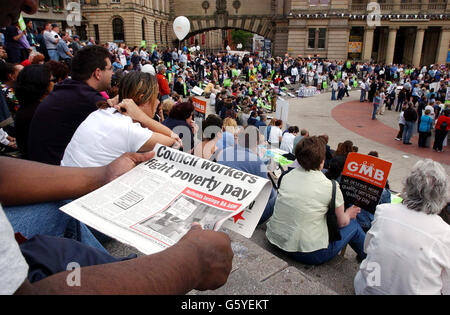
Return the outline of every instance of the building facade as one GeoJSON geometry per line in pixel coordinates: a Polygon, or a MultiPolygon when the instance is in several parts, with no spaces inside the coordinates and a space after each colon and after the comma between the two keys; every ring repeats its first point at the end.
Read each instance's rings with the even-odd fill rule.
{"type": "Polygon", "coordinates": [[[143,40],[148,44],[156,44],[160,47],[175,47],[179,45],[172,30],[172,22],[177,16],[184,15],[191,21],[191,31],[181,46],[200,46],[204,49],[222,49],[228,38],[228,29],[242,29],[272,40],[272,55],[283,55],[288,52],[291,56],[317,56],[329,59],[366,61],[371,60],[382,63],[403,63],[417,66],[423,64],[446,63],[449,53],[450,31],[450,0],[198,0],[84,0],[82,7],[83,21],[77,32],[96,39],[101,42],[124,41],[130,46],[140,46],[143,40]]]}
{"type": "Polygon", "coordinates": [[[288,33],[284,37],[276,36],[282,40],[276,44],[284,47],[280,50],[285,50],[293,55],[316,56],[332,59],[343,60],[350,59],[367,61],[372,60],[381,63],[402,63],[417,66],[425,64],[446,63],[449,54],[450,26],[449,16],[450,6],[447,0],[380,0],[376,1],[358,0],[291,0],[291,11],[286,22],[277,26],[283,32],[288,33]]]}

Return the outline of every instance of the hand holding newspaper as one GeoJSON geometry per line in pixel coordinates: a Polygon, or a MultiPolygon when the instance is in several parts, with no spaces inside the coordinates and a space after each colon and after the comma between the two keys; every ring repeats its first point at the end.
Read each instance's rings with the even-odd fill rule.
{"type": "Polygon", "coordinates": [[[135,247],[145,254],[152,254],[163,250],[179,241],[188,231],[194,222],[200,223],[204,229],[219,230],[222,226],[250,238],[264,210],[271,192],[271,183],[266,179],[250,174],[157,144],[154,150],[156,154],[154,158],[142,164],[108,184],[93,192],[80,198],[61,208],[66,213],[97,230],[124,243],[135,247]]]}

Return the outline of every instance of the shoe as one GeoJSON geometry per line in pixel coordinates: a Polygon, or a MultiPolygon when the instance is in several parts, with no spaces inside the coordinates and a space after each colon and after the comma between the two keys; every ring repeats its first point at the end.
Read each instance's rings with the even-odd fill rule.
{"type": "Polygon", "coordinates": [[[410,142],[406,143],[403,144],[407,145],[412,145],[412,143],[410,142]]]}
{"type": "Polygon", "coordinates": [[[396,141],[401,141],[401,139],[399,138],[395,138],[396,141]]]}

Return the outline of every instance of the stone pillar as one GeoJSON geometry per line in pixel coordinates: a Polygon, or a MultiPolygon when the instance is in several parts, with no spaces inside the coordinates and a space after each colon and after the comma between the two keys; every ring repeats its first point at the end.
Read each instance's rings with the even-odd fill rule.
{"type": "Polygon", "coordinates": [[[397,30],[400,28],[397,26],[393,26],[395,27],[390,26],[389,28],[389,32],[388,43],[386,53],[386,59],[385,63],[388,65],[393,63],[394,54],[395,50],[395,46],[396,42],[397,30]]]}
{"type": "Polygon", "coordinates": [[[363,61],[370,61],[372,52],[373,46],[374,33],[375,27],[366,27],[365,29],[363,47],[363,55],[362,57],[363,61]]]}
{"type": "Polygon", "coordinates": [[[413,66],[417,68],[420,66],[424,38],[424,34],[426,29],[426,27],[422,26],[418,26],[417,29],[413,57],[413,66]]]}
{"type": "Polygon", "coordinates": [[[446,26],[443,26],[441,30],[436,57],[436,63],[439,64],[446,64],[447,57],[448,53],[450,38],[450,27],[446,26]]]}

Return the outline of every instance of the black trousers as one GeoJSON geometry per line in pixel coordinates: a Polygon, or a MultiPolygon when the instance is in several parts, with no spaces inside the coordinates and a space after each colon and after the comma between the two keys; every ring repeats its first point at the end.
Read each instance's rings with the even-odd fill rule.
{"type": "Polygon", "coordinates": [[[443,142],[448,133],[448,131],[435,130],[435,139],[433,147],[434,150],[442,151],[443,147],[443,142]]]}

